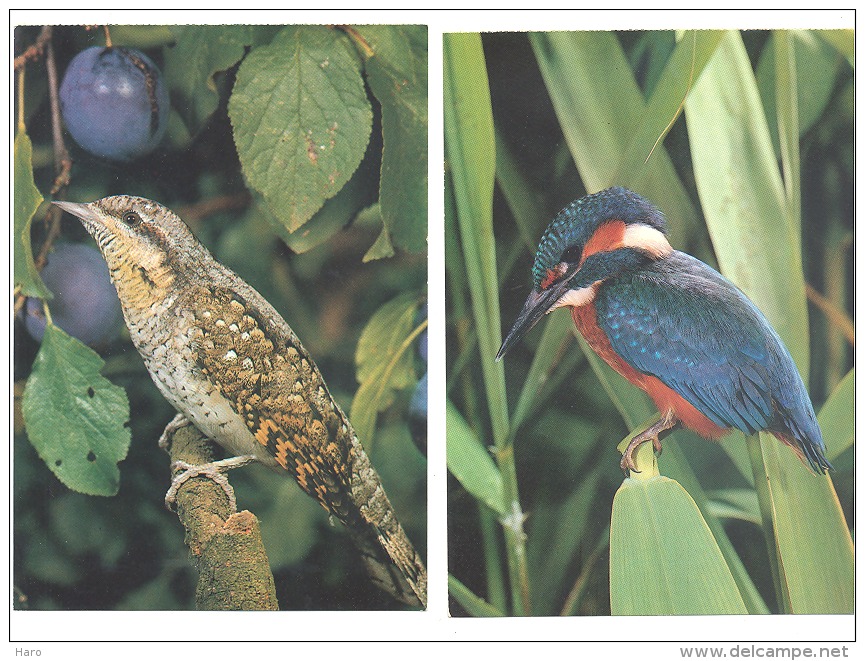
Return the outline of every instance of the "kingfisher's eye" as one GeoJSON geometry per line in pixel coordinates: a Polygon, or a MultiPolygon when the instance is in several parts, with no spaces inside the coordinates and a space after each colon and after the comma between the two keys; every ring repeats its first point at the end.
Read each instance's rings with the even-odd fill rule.
{"type": "Polygon", "coordinates": [[[123,221],[132,227],[138,226],[142,221],[142,220],[139,214],[133,211],[126,211],[122,216],[123,221]]]}
{"type": "Polygon", "coordinates": [[[562,254],[561,259],[562,262],[575,263],[579,261],[581,257],[582,253],[582,248],[579,246],[571,246],[565,250],[562,254]]]}

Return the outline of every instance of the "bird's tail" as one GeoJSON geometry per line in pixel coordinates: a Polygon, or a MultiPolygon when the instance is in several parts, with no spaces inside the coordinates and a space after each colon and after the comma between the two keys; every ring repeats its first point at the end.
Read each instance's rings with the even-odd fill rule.
{"type": "Polygon", "coordinates": [[[783,443],[792,449],[802,462],[806,465],[815,473],[825,473],[833,468],[829,462],[825,455],[825,448],[821,438],[820,443],[815,443],[809,439],[801,440],[787,433],[772,431],[772,434],[783,443]]]}
{"type": "Polygon", "coordinates": [[[351,500],[357,515],[346,521],[353,541],[360,551],[368,574],[379,587],[402,603],[412,606],[425,608],[427,604],[427,574],[419,555],[412,545],[399,522],[379,479],[360,443],[354,438],[352,456],[351,500]]]}

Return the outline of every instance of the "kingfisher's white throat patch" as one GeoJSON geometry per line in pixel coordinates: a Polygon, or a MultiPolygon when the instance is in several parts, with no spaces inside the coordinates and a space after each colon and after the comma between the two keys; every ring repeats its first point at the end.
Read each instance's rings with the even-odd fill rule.
{"type": "Polygon", "coordinates": [[[573,307],[579,307],[591,303],[595,297],[597,288],[601,281],[598,281],[589,286],[577,289],[573,289],[568,291],[557,300],[548,310],[547,314],[559,308],[568,306],[573,307]]]}

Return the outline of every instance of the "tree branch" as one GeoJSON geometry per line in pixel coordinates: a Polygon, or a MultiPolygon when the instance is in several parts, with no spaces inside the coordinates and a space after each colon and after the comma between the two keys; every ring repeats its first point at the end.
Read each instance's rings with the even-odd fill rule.
{"type": "MultiPolygon", "coordinates": [[[[196,591],[196,602],[198,610],[278,610],[274,582],[261,537],[259,522],[253,514],[247,511],[231,513],[225,493],[221,487],[207,477],[193,477],[180,487],[176,499],[178,516],[186,531],[185,539],[199,571],[199,579],[196,591]]],[[[205,464],[213,460],[212,444],[191,424],[169,433],[168,452],[172,461],[183,461],[197,465],[205,464]]]]}
{"type": "Polygon", "coordinates": [[[25,66],[28,62],[38,60],[43,54],[46,44],[50,41],[52,34],[52,26],[43,26],[35,42],[31,45],[21,54],[14,58],[14,70],[17,71],[25,66]]]}

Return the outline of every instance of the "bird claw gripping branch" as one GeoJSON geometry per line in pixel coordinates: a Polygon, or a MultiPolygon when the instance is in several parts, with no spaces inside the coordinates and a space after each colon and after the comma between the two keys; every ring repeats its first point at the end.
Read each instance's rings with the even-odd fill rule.
{"type": "Polygon", "coordinates": [[[290,473],[307,493],[347,527],[372,580],[399,601],[414,606],[426,606],[426,570],[402,528],[380,482],[346,415],[332,398],[318,369],[288,324],[260,294],[210,255],[179,217],[161,205],[140,197],[113,196],[88,204],[54,203],[79,218],[95,239],[109,267],[132,339],[155,383],[167,400],[198,429],[236,456],[250,455],[269,467],[290,473]]]}
{"type": "Polygon", "coordinates": [[[660,453],[659,435],[680,424],[714,440],[735,427],[748,435],[767,430],[791,448],[812,471],[821,473],[831,468],[809,396],[790,354],[763,314],[737,287],[706,264],[672,248],[667,239],[665,217],[650,201],[625,188],[615,187],[575,200],[557,215],[543,234],[533,267],[533,288],[499,351],[498,360],[546,314],[560,307],[569,307],[577,327],[593,350],[621,375],[648,394],[662,414],[658,422],[633,437],[620,464],[626,475],[635,468],[632,454],[639,445],[651,440],[660,453]]]}

